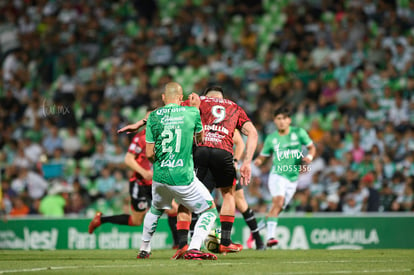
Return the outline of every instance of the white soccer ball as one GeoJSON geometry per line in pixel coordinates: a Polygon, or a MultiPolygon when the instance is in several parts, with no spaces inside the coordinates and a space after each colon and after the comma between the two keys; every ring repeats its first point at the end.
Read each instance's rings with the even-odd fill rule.
{"type": "Polygon", "coordinates": [[[216,232],[216,230],[212,230],[204,241],[204,245],[207,250],[214,253],[218,253],[219,251],[220,240],[220,236],[221,234],[216,232]]]}

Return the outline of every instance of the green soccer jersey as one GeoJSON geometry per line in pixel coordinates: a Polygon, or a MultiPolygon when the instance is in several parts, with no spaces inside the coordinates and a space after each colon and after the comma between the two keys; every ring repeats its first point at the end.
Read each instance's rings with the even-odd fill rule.
{"type": "Polygon", "coordinates": [[[192,151],[193,139],[194,133],[199,133],[203,130],[199,111],[196,107],[181,106],[174,104],[169,104],[152,112],[147,120],[146,133],[146,143],[155,143],[155,161],[153,167],[153,180],[164,184],[173,185],[188,185],[193,181],[194,175],[194,167],[192,151]]]}
{"type": "Polygon", "coordinates": [[[269,157],[273,154],[273,163],[271,173],[277,174],[286,178],[292,182],[296,181],[302,168],[301,165],[301,160],[304,156],[302,149],[302,146],[311,146],[312,141],[306,131],[302,128],[290,126],[288,134],[281,136],[278,131],[276,131],[266,137],[263,148],[261,152],[261,156],[269,157]]]}

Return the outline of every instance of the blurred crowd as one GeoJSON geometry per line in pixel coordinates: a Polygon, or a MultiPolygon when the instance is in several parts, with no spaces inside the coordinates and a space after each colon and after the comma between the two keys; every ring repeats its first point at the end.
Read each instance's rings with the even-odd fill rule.
{"type": "MultiPolygon", "coordinates": [[[[7,214],[14,216],[33,214],[59,216],[72,214],[91,215],[97,210],[110,214],[128,211],[128,179],[130,172],[123,160],[132,137],[115,133],[124,125],[142,118],[147,108],[161,105],[161,92],[165,83],[175,80],[184,86],[186,94],[194,91],[199,93],[210,84],[222,85],[227,96],[244,108],[259,131],[260,139],[256,154],[260,152],[265,136],[275,130],[272,114],[277,107],[284,105],[292,109],[293,124],[305,128],[317,146],[317,155],[308,172],[300,174],[297,192],[287,211],[300,212],[335,211],[351,214],[363,212],[413,211],[414,193],[414,2],[407,0],[196,0],[137,0],[133,1],[71,0],[0,0],[0,48],[1,52],[0,103],[0,161],[2,194],[1,207],[7,214]]],[[[253,181],[245,190],[246,199],[253,209],[264,213],[269,199],[266,185],[270,164],[261,168],[253,167],[253,181]]]]}

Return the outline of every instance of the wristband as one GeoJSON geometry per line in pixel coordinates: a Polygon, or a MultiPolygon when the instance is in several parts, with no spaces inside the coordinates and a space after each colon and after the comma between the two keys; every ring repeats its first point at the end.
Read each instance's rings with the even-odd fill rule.
{"type": "Polygon", "coordinates": [[[307,158],[311,159],[309,160],[312,161],[314,157],[310,154],[309,154],[305,157],[307,158]]]}
{"type": "Polygon", "coordinates": [[[233,160],[234,162],[238,162],[238,159],[234,158],[233,160]]]}

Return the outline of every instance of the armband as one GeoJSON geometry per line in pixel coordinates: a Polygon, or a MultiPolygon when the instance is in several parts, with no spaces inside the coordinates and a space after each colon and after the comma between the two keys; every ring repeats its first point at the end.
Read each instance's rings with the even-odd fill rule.
{"type": "Polygon", "coordinates": [[[310,154],[309,154],[305,157],[308,158],[312,161],[314,157],[310,154]]]}

